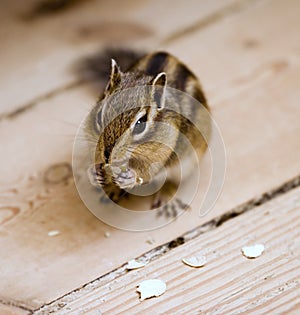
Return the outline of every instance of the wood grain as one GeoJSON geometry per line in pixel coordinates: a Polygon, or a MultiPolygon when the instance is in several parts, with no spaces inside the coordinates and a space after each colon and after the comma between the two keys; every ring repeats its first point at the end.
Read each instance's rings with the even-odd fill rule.
{"type": "MultiPolygon", "coordinates": [[[[231,220],[214,230],[207,232],[183,245],[176,248],[158,259],[151,262],[144,268],[130,272],[114,280],[102,284],[101,280],[94,282],[93,286],[85,288],[75,294],[59,301],[63,305],[66,301],[66,307],[61,308],[53,314],[78,314],[79,310],[89,314],[101,314],[165,314],[260,314],[264,313],[291,314],[299,309],[300,277],[300,253],[299,249],[300,239],[300,187],[286,194],[231,220]],[[161,296],[140,302],[135,286],[142,281],[151,278],[159,278],[167,283],[167,292],[161,296]],[[241,247],[262,242],[265,246],[265,252],[259,257],[255,259],[246,259],[241,252],[241,247]],[[196,255],[201,253],[207,256],[207,264],[201,268],[192,268],[182,263],[181,258],[196,255]]],[[[35,314],[44,314],[55,309],[55,304],[43,309],[35,314]]]]}
{"type": "MultiPolygon", "coordinates": [[[[183,233],[231,209],[276,187],[300,174],[299,155],[299,94],[298,83],[300,79],[298,32],[300,26],[298,17],[299,1],[262,1],[262,5],[248,8],[203,29],[196,29],[188,35],[160,47],[169,50],[185,61],[201,79],[209,98],[215,118],[220,126],[225,143],[228,160],[227,177],[223,192],[213,211],[203,218],[198,216],[200,197],[193,202],[192,211],[170,225],[155,231],[140,233],[125,232],[107,226],[95,218],[81,203],[71,177],[54,183],[45,182],[45,174],[59,163],[70,165],[73,138],[80,121],[95,100],[86,84],[65,90],[38,102],[34,108],[10,120],[3,120],[0,124],[1,157],[0,198],[0,251],[5,254],[0,256],[1,281],[0,298],[6,301],[16,300],[33,309],[51,301],[89,282],[158,245],[174,239],[183,233]],[[59,230],[60,234],[54,238],[47,235],[50,230],[59,230]],[[108,231],[112,234],[109,239],[103,235],[108,231]],[[149,245],[149,238],[155,241],[149,245]]],[[[73,81],[65,77],[61,65],[90,51],[89,45],[77,54],[71,45],[64,49],[62,36],[50,50],[36,51],[50,72],[45,78],[28,78],[30,89],[22,81],[32,70],[31,65],[20,77],[17,70],[15,79],[3,78],[9,98],[1,97],[2,104],[11,104],[9,108],[18,107],[19,101],[10,103],[15,97],[15,89],[10,82],[19,82],[18,99],[25,101],[73,81]],[[50,53],[53,48],[54,58],[50,53]]],[[[155,11],[155,4],[146,3],[146,8],[142,5],[132,12],[145,20],[150,7],[155,11]]],[[[48,30],[50,18],[44,17],[37,22],[41,29],[35,40],[40,43],[44,28],[48,30]]],[[[74,20],[78,17],[79,8],[69,12],[63,23],[74,20]]],[[[7,64],[19,65],[6,50],[7,64]]],[[[27,53],[31,63],[36,64],[36,55],[27,53]]],[[[187,10],[196,11],[192,6],[187,10]]],[[[58,17],[52,21],[59,21],[58,17]]]]}
{"type": "Polygon", "coordinates": [[[13,306],[4,305],[0,303],[0,314],[3,315],[25,315],[30,314],[30,312],[13,306]]]}
{"type": "Polygon", "coordinates": [[[106,46],[130,47],[152,49],[163,39],[169,36],[178,29],[183,29],[199,21],[231,4],[235,0],[190,1],[188,5],[181,1],[139,1],[133,0],[105,2],[100,0],[86,1],[72,1],[75,3],[65,9],[47,14],[33,14],[37,3],[46,1],[29,0],[23,1],[12,0],[1,3],[1,9],[0,16],[3,27],[0,33],[1,46],[0,61],[2,59],[0,80],[1,88],[1,98],[0,114],[10,113],[21,107],[29,105],[41,96],[78,82],[76,75],[72,70],[75,63],[80,57],[92,54],[106,46]],[[173,18],[179,11],[181,15],[180,19],[173,18]],[[163,15],[157,13],[163,11],[163,15]]]}

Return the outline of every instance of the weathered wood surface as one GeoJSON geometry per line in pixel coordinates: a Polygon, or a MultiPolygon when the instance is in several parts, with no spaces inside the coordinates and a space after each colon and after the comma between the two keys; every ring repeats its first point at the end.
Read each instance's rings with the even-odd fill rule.
{"type": "MultiPolygon", "coordinates": [[[[145,233],[135,233],[120,231],[107,226],[93,217],[83,205],[78,196],[69,169],[73,136],[80,121],[95,99],[87,83],[73,88],[67,87],[76,81],[76,77],[68,72],[70,64],[79,57],[107,44],[107,40],[93,36],[75,44],[71,35],[67,41],[57,28],[65,28],[81,15],[84,22],[84,9],[80,7],[59,14],[36,19],[30,49],[23,45],[24,55],[28,56],[23,69],[21,51],[17,51],[17,40],[4,36],[12,55],[7,47],[3,60],[7,60],[1,73],[5,95],[1,96],[1,113],[15,109],[37,97],[56,89],[62,89],[54,95],[49,95],[29,110],[11,119],[5,119],[0,122],[1,168],[0,187],[1,191],[0,268],[1,279],[0,300],[16,302],[33,309],[53,300],[85,284],[158,245],[171,240],[200,224],[276,187],[298,175],[300,171],[299,159],[300,153],[299,142],[300,126],[297,120],[300,114],[298,81],[300,82],[298,32],[300,25],[298,17],[299,1],[269,1],[236,1],[244,5],[234,7],[225,16],[219,15],[216,21],[202,27],[198,20],[220,9],[220,1],[213,2],[209,11],[203,2],[195,2],[187,8],[171,7],[175,10],[187,10],[195,13],[193,20],[184,19],[184,24],[169,23],[161,33],[158,23],[161,18],[157,15],[150,21],[145,17],[156,10],[158,3],[146,2],[138,6],[132,1],[125,20],[135,19],[146,28],[150,25],[158,27],[154,34],[145,39],[132,36],[131,40],[146,47],[167,49],[185,61],[201,79],[210,101],[214,116],[221,128],[226,147],[228,160],[227,177],[223,192],[213,211],[203,218],[199,218],[197,200],[192,204],[193,212],[183,216],[176,222],[159,230],[145,233]],[[61,174],[52,175],[59,179],[55,182],[45,182],[45,175],[49,169],[53,171],[58,163],[67,163],[59,168],[61,174]],[[35,53],[43,60],[49,73],[45,76],[45,68],[36,74],[31,72],[36,61],[35,53]],[[181,36],[177,27],[186,27],[197,23],[198,28],[191,27],[188,34],[181,36]],[[52,230],[59,230],[60,234],[51,238],[46,234],[52,230]],[[48,34],[58,39],[47,42],[43,34],[48,34]],[[103,236],[107,230],[111,233],[110,239],[103,236]],[[12,83],[19,82],[18,93],[12,83]],[[154,239],[154,245],[147,242],[148,238],[154,239]],[[205,12],[200,17],[194,12],[205,12]]],[[[19,33],[22,26],[12,18],[8,24],[15,28],[20,40],[24,31],[29,33],[30,28],[19,33]]],[[[93,1],[87,1],[84,7],[91,13],[93,1]]],[[[106,8],[108,18],[116,14],[112,8],[106,8]]]]}
{"type": "Polygon", "coordinates": [[[0,303],[0,314],[3,315],[25,315],[30,314],[30,312],[26,310],[21,309],[13,306],[4,305],[0,303]]]}
{"type": "Polygon", "coordinates": [[[300,279],[300,189],[298,188],[265,204],[226,222],[222,225],[176,248],[150,263],[144,268],[130,271],[126,274],[111,281],[106,279],[96,281],[90,286],[60,300],[53,305],[42,310],[38,314],[48,314],[51,310],[56,314],[78,314],[81,310],[87,314],[119,314],[250,314],[291,314],[299,309],[300,279]],[[160,279],[166,282],[167,290],[162,296],[141,301],[135,287],[144,280],[154,278],[160,279]],[[242,247],[252,245],[258,243],[265,244],[265,251],[261,256],[255,259],[249,259],[244,257],[241,252],[242,247]],[[200,254],[205,255],[208,263],[202,268],[192,268],[182,263],[182,258],[200,254]],[[59,309],[58,304],[67,306],[59,309]]]}
{"type": "Polygon", "coordinates": [[[83,55],[90,54],[106,46],[148,47],[152,49],[162,40],[167,38],[176,31],[190,26],[234,3],[234,0],[226,0],[222,1],[214,0],[208,2],[204,0],[198,1],[190,1],[188,5],[180,0],[172,1],[139,1],[135,0],[117,1],[82,0],[68,1],[71,5],[56,11],[36,9],[38,0],[28,0],[24,1],[2,1],[0,16],[3,27],[0,31],[1,41],[0,57],[2,61],[0,78],[1,90],[1,99],[0,114],[10,113],[23,106],[28,106],[38,98],[48,93],[70,86],[78,81],[72,70],[74,61],[83,55]],[[180,11],[181,19],[174,18],[180,11]]]}

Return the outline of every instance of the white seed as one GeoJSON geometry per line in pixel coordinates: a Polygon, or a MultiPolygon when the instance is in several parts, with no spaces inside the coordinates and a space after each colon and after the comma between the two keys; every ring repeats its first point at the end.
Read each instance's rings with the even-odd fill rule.
{"type": "Polygon", "coordinates": [[[105,232],[104,235],[107,239],[108,238],[110,237],[110,233],[109,232],[105,232]]]}
{"type": "Polygon", "coordinates": [[[133,259],[129,261],[128,262],[126,266],[126,269],[129,270],[131,270],[141,268],[145,266],[146,266],[147,263],[145,262],[141,262],[137,261],[134,259],[133,259]]]}
{"type": "Polygon", "coordinates": [[[193,256],[185,258],[184,259],[183,257],[182,262],[189,266],[196,268],[203,267],[207,262],[206,257],[204,256],[193,256]]]}
{"type": "Polygon", "coordinates": [[[166,283],[159,279],[150,279],[142,282],[138,285],[136,290],[140,293],[140,300],[142,301],[148,298],[155,297],[157,297],[163,294],[166,290],[166,283]]]}
{"type": "Polygon", "coordinates": [[[261,256],[264,251],[265,248],[263,244],[256,244],[252,246],[246,246],[241,249],[243,255],[248,258],[256,258],[260,256],[261,256]]]}
{"type": "Polygon", "coordinates": [[[48,236],[51,237],[56,236],[60,234],[60,231],[56,230],[53,230],[48,232],[48,236]]]}

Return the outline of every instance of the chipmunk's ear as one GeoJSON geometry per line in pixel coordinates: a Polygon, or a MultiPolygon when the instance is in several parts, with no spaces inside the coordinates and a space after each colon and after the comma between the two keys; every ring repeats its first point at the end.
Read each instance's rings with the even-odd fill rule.
{"type": "Polygon", "coordinates": [[[165,98],[167,81],[167,77],[165,72],[161,72],[151,81],[152,87],[152,95],[154,100],[157,105],[157,109],[160,110],[165,106],[165,98]]]}
{"type": "Polygon", "coordinates": [[[121,80],[121,71],[119,67],[114,59],[111,59],[111,72],[110,79],[105,89],[105,93],[106,95],[109,91],[113,91],[119,84],[121,80]]]}

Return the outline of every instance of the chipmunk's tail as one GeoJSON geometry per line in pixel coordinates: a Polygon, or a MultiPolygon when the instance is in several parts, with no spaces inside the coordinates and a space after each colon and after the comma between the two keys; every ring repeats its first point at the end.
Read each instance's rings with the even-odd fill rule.
{"type": "Polygon", "coordinates": [[[82,58],[76,61],[74,65],[74,70],[77,76],[81,79],[85,81],[95,81],[99,83],[107,82],[111,71],[111,59],[114,58],[120,67],[122,72],[127,70],[138,60],[143,57],[146,53],[141,51],[137,51],[132,49],[120,48],[115,48],[109,47],[90,55],[82,58]]]}

